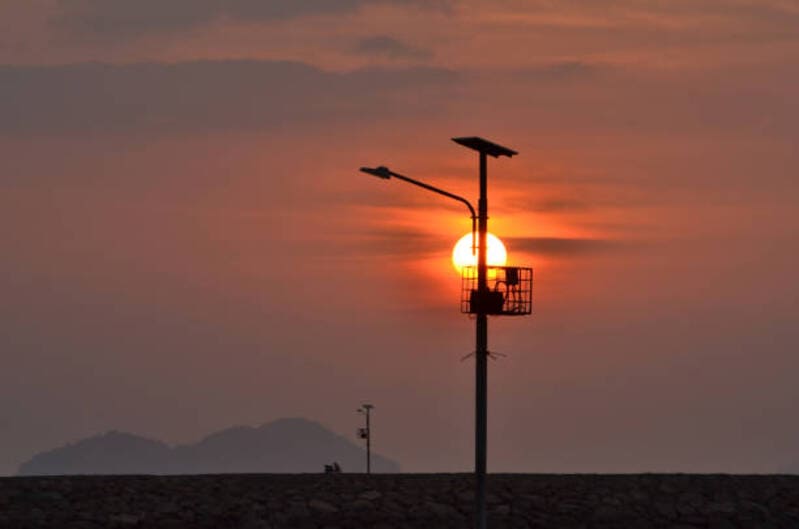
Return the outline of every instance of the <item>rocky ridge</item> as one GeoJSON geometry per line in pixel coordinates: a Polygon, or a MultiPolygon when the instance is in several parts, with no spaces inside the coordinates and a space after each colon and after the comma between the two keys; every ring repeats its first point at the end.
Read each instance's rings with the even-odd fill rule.
{"type": "MultiPolygon", "coordinates": [[[[373,528],[380,529],[419,528],[462,528],[471,526],[473,507],[472,476],[468,474],[397,474],[393,475],[333,474],[247,474],[241,475],[149,476],[85,476],[0,478],[0,528],[164,528],[321,529],[373,528]]],[[[489,475],[489,526],[493,529],[555,528],[564,529],[648,528],[681,529],[699,528],[718,529],[799,528],[799,476],[773,475],[517,475],[489,475]]]]}

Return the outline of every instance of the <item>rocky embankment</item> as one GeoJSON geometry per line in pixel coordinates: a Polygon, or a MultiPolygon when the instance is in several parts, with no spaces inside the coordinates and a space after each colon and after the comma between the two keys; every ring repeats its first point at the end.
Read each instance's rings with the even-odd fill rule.
{"type": "MultiPolygon", "coordinates": [[[[0,478],[0,528],[169,528],[316,529],[469,528],[472,524],[473,501],[472,478],[469,474],[332,475],[318,474],[288,475],[253,475],[25,477],[0,478]]],[[[489,475],[489,528],[619,528],[716,529],[799,528],[799,476],[675,475],[518,475],[489,475]]]]}

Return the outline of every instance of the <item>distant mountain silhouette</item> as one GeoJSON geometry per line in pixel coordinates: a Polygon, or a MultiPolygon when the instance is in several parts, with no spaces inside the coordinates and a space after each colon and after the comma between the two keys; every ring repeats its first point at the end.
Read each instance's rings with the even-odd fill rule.
{"type": "MultiPolygon", "coordinates": [[[[347,439],[332,432],[315,422],[300,418],[285,418],[257,427],[234,427],[211,434],[197,443],[172,447],[164,443],[131,434],[113,431],[76,442],[36,455],[19,467],[18,475],[111,474],[193,474],[216,473],[288,473],[321,472],[325,465],[337,461],[344,472],[363,472],[365,468],[365,450],[347,439]]],[[[372,453],[372,469],[376,472],[399,472],[399,465],[391,460],[372,453]]]]}
{"type": "Polygon", "coordinates": [[[170,447],[163,443],[126,433],[113,431],[93,437],[49,451],[38,454],[29,461],[21,465],[18,474],[23,475],[64,474],[107,474],[156,473],[168,463],[171,451],[170,447]]]}

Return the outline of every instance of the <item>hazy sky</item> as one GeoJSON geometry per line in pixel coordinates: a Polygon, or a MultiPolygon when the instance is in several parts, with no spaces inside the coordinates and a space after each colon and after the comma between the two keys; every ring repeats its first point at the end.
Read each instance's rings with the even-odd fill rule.
{"type": "Polygon", "coordinates": [[[519,151],[518,157],[490,161],[490,229],[506,241],[511,263],[535,267],[535,315],[489,321],[489,349],[505,355],[489,365],[489,471],[534,472],[722,471],[771,473],[799,460],[799,324],[799,213],[799,3],[789,0],[366,1],[192,0],[13,0],[0,3],[0,471],[8,474],[35,452],[113,428],[177,443],[235,424],[258,424],[286,416],[306,416],[354,439],[359,403],[373,402],[374,448],[411,471],[468,471],[473,461],[473,361],[473,321],[458,312],[459,278],[449,262],[452,244],[471,227],[464,207],[399,182],[384,182],[356,172],[359,166],[381,164],[477,200],[476,156],[448,138],[477,134],[519,151]]]}

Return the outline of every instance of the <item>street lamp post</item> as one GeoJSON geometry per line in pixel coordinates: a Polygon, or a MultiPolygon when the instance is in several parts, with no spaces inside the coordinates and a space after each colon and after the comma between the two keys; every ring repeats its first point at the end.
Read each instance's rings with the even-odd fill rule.
{"type": "Polygon", "coordinates": [[[370,404],[364,404],[356,411],[364,415],[365,415],[365,428],[359,429],[359,437],[366,440],[366,464],[367,474],[371,474],[371,438],[370,415],[370,410],[374,408],[374,406],[370,404]]]}
{"type": "MultiPolygon", "coordinates": [[[[477,307],[476,320],[475,381],[475,431],[476,525],[477,529],[485,529],[487,524],[486,515],[486,478],[487,456],[487,397],[488,315],[486,303],[480,302],[477,307]]],[[[514,156],[516,152],[479,138],[471,137],[467,138],[454,138],[452,141],[479,152],[479,183],[480,194],[478,204],[478,256],[477,299],[484,300],[488,297],[487,270],[487,238],[488,214],[487,191],[487,156],[514,156]]]]}
{"type": "MultiPolygon", "coordinates": [[[[468,200],[438,188],[396,173],[383,166],[375,168],[362,167],[360,171],[385,179],[396,178],[464,203],[469,209],[472,219],[473,252],[477,246],[477,289],[470,292],[471,296],[468,312],[476,315],[475,382],[475,469],[476,484],[475,505],[476,516],[475,523],[476,529],[485,529],[487,524],[486,513],[487,394],[488,327],[486,318],[490,314],[503,314],[507,315],[529,313],[529,303],[522,311],[505,309],[503,300],[498,307],[494,307],[491,302],[492,295],[498,294],[488,288],[487,267],[487,242],[488,220],[487,185],[487,157],[512,156],[518,152],[477,137],[459,137],[452,140],[479,153],[479,197],[477,214],[468,200]],[[479,236],[475,241],[475,220],[479,236]]],[[[529,285],[531,289],[532,277],[530,272],[529,285]]],[[[507,288],[511,288],[511,281],[507,281],[507,288]]]]}

